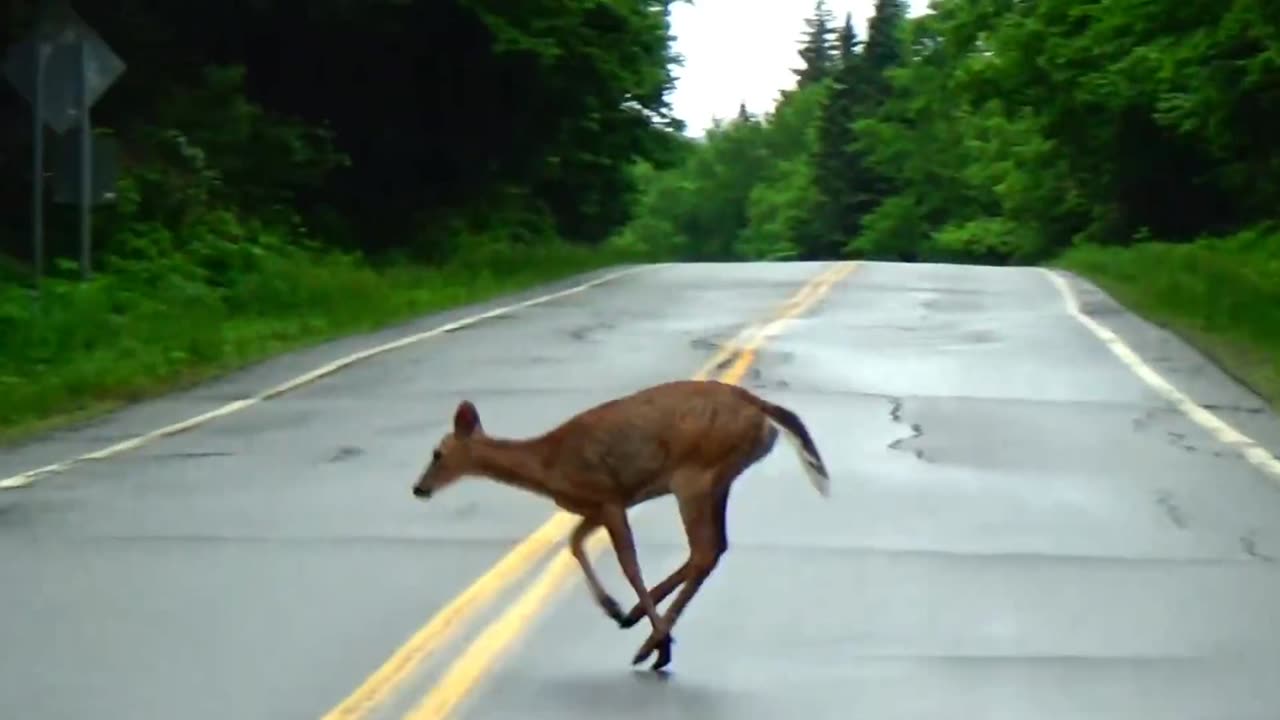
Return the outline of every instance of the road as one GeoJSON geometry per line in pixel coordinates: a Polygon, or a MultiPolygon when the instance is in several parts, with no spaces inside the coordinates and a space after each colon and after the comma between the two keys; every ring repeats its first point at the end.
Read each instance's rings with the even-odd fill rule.
{"type": "MultiPolygon", "coordinates": [[[[460,398],[474,401],[489,433],[520,436],[540,432],[579,408],[647,384],[691,375],[748,324],[767,320],[830,264],[789,263],[654,267],[367,359],[279,396],[102,460],[79,463],[0,496],[0,716],[17,720],[323,717],[424,718],[447,695],[455,718],[1019,718],[1276,719],[1280,708],[1280,478],[1270,476],[1174,407],[1067,310],[1058,288],[1040,270],[863,263],[758,347],[741,383],[801,414],[833,473],[832,497],[816,495],[785,445],[740,480],[729,508],[730,550],[677,625],[673,662],[665,678],[628,665],[648,627],[618,630],[592,603],[576,573],[557,583],[515,575],[443,638],[422,626],[549,518],[550,503],[482,480],[468,481],[423,504],[408,491],[460,398]],[[362,691],[377,704],[339,705],[362,691]],[[524,593],[545,585],[545,601],[524,593]]],[[[475,311],[302,352],[0,455],[0,478],[79,455],[253,394],[355,350],[475,311]]],[[[1186,396],[1272,451],[1280,450],[1280,423],[1257,399],[1181,343],[1072,279],[1084,308],[1186,396]]],[[[650,585],[684,560],[685,547],[674,504],[665,498],[632,511],[641,562],[650,585]]],[[[608,548],[595,555],[602,580],[625,605],[632,596],[608,548]]]]}

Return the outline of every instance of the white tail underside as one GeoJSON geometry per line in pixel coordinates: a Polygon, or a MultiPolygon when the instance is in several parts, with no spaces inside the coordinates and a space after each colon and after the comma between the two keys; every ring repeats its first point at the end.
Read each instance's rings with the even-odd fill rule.
{"type": "Polygon", "coordinates": [[[809,454],[805,449],[800,439],[783,425],[770,418],[770,422],[778,429],[794,450],[799,458],[809,480],[812,485],[822,496],[827,497],[830,493],[830,481],[825,469],[818,459],[809,454]]]}

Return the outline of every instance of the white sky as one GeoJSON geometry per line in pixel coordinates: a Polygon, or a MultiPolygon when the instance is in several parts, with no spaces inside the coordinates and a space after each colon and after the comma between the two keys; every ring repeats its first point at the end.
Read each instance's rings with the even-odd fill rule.
{"type": "MultiPolygon", "coordinates": [[[[675,69],[677,81],[670,98],[676,115],[686,122],[688,135],[699,136],[711,123],[713,117],[728,118],[735,114],[740,102],[745,102],[749,111],[759,113],[773,108],[780,90],[794,85],[795,78],[790,69],[801,67],[798,49],[807,29],[803,21],[814,12],[814,0],[695,0],[672,7],[672,23],[676,50],[684,56],[684,65],[675,69]]],[[[841,25],[846,12],[851,12],[859,39],[866,40],[866,21],[873,14],[874,0],[827,0],[827,5],[841,25]]],[[[927,0],[910,0],[910,15],[917,15],[927,11],[927,0]]]]}

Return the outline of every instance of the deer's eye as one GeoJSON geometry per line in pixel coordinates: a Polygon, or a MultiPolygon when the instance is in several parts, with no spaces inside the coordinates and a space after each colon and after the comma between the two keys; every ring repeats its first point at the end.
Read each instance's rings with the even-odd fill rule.
{"type": "Polygon", "coordinates": [[[432,456],[432,461],[433,463],[437,462],[441,459],[442,455],[441,451],[438,449],[434,449],[432,456]]]}

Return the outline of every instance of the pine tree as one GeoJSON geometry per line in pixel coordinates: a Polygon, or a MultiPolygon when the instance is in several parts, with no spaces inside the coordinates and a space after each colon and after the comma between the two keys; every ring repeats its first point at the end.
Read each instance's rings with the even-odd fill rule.
{"type": "Polygon", "coordinates": [[[808,29],[798,54],[804,62],[803,68],[791,70],[797,77],[797,88],[804,87],[812,83],[819,82],[830,76],[836,51],[833,40],[834,26],[834,17],[824,0],[816,0],[813,16],[805,20],[808,29]]]}
{"type": "Polygon", "coordinates": [[[818,141],[814,160],[816,189],[819,195],[820,220],[824,231],[821,246],[812,249],[817,257],[838,257],[843,246],[857,234],[861,225],[861,216],[875,206],[873,201],[869,208],[865,192],[870,181],[862,161],[853,147],[854,132],[852,124],[869,102],[865,59],[859,52],[860,42],[852,23],[851,14],[847,14],[838,35],[836,45],[839,53],[836,59],[832,84],[824,104],[818,127],[818,141]]]}
{"type": "Polygon", "coordinates": [[[873,15],[868,22],[868,37],[863,54],[869,72],[870,80],[878,96],[882,101],[888,90],[887,71],[904,63],[906,53],[902,34],[907,16],[907,3],[903,0],[876,0],[873,15]]]}
{"type": "Polygon", "coordinates": [[[836,55],[838,66],[844,68],[858,51],[859,41],[852,23],[851,13],[846,12],[844,23],[837,34],[836,39],[836,55]]]}
{"type": "MultiPolygon", "coordinates": [[[[876,0],[874,13],[868,22],[867,40],[860,52],[857,75],[848,79],[859,89],[851,93],[850,122],[875,116],[889,97],[891,90],[888,72],[906,61],[906,50],[902,34],[908,10],[905,0],[876,0]]],[[[839,237],[847,249],[861,231],[862,219],[896,191],[893,180],[882,173],[874,171],[863,159],[863,154],[856,146],[856,134],[851,131],[842,161],[844,170],[838,181],[838,201],[832,204],[831,212],[837,213],[839,237]]]]}

